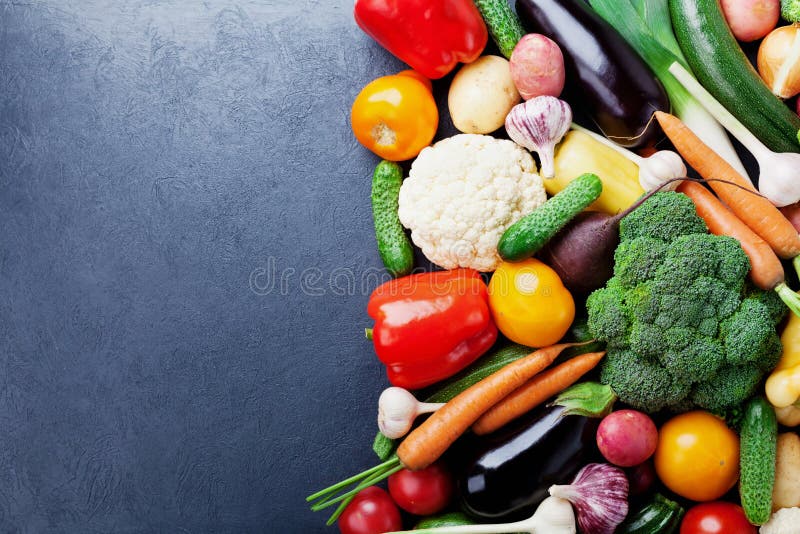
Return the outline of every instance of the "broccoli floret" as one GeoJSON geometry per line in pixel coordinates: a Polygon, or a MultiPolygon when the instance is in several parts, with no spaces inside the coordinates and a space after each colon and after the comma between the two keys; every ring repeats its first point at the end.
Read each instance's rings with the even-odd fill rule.
{"type": "Polygon", "coordinates": [[[616,350],[609,352],[603,362],[601,370],[600,381],[611,386],[621,400],[635,408],[650,412],[656,412],[670,404],[679,402],[690,392],[690,382],[684,382],[672,375],[664,368],[654,361],[639,356],[631,350],[616,350]]]}
{"type": "Polygon", "coordinates": [[[662,192],[654,195],[621,221],[621,242],[616,251],[614,275],[603,288],[590,295],[587,304],[589,329],[598,339],[607,342],[607,355],[601,370],[601,380],[613,388],[622,401],[649,412],[663,409],[684,410],[696,407],[721,410],[739,403],[751,395],[765,373],[776,365],[781,352],[780,339],[775,329],[776,323],[787,313],[776,292],[766,292],[744,284],[750,263],[738,241],[728,237],[710,235],[688,196],[672,192],[662,192]]]}
{"type": "Polygon", "coordinates": [[[624,288],[633,288],[655,276],[656,271],[663,262],[666,249],[664,242],[650,237],[642,236],[631,240],[620,243],[615,253],[614,276],[624,288]]]}
{"type": "Polygon", "coordinates": [[[697,335],[682,349],[669,348],[661,354],[660,361],[664,368],[674,376],[689,382],[703,381],[712,378],[725,362],[725,353],[721,343],[715,339],[697,335]]]}
{"type": "Polygon", "coordinates": [[[767,307],[757,300],[748,298],[743,300],[738,310],[721,325],[721,334],[724,341],[726,361],[731,365],[755,364],[760,368],[769,368],[777,363],[777,359],[780,355],[781,345],[767,307]]]}
{"type": "Polygon", "coordinates": [[[755,393],[763,376],[762,371],[752,364],[742,366],[723,366],[712,379],[695,384],[689,397],[696,406],[716,413],[720,413],[740,404],[755,393]]]}
{"type": "Polygon", "coordinates": [[[659,278],[673,277],[679,279],[684,283],[690,283],[697,278],[703,276],[713,276],[717,273],[720,261],[719,255],[715,251],[717,237],[709,234],[693,234],[681,236],[672,241],[667,248],[663,263],[659,266],[658,273],[659,278]]]}
{"type": "Polygon", "coordinates": [[[588,316],[588,326],[596,339],[607,342],[611,346],[627,344],[630,331],[630,324],[629,313],[624,303],[622,290],[614,287],[607,287],[592,292],[587,300],[587,308],[595,311],[588,316]]]}
{"type": "Polygon", "coordinates": [[[771,318],[774,324],[777,325],[785,318],[789,309],[776,291],[764,291],[757,288],[751,284],[746,284],[744,298],[757,300],[767,307],[771,318]]]}
{"type": "Polygon", "coordinates": [[[717,251],[717,256],[720,261],[718,269],[714,274],[727,286],[738,292],[741,292],[746,276],[751,267],[749,259],[740,244],[736,239],[726,236],[716,236],[715,240],[717,251]]]}
{"type": "Polygon", "coordinates": [[[654,194],[641,206],[623,218],[620,224],[620,241],[626,241],[641,236],[649,237],[669,242],[682,235],[707,233],[707,228],[704,222],[697,215],[695,207],[691,199],[684,195],[671,192],[660,192],[654,194]]]}
{"type": "MultiPolygon", "coordinates": [[[[781,14],[784,19],[790,22],[800,22],[800,0],[781,0],[781,14]]],[[[798,141],[800,141],[800,132],[798,132],[798,141]]]]}

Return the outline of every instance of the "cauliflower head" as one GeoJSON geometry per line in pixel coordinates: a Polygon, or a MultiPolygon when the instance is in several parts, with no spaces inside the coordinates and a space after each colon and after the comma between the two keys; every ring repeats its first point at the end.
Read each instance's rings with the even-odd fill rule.
{"type": "Polygon", "coordinates": [[[446,269],[466,267],[485,272],[494,271],[502,261],[497,252],[498,243],[505,229],[546,202],[546,192],[531,155],[513,142],[484,135],[460,134],[440,141],[422,151],[413,163],[408,177],[404,181],[400,190],[398,215],[402,224],[411,230],[412,240],[431,262],[446,269]]]}

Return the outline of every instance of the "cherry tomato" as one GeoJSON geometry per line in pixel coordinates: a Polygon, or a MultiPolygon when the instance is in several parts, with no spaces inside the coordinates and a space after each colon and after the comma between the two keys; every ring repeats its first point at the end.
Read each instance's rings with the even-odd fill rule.
{"type": "Polygon", "coordinates": [[[383,76],[365,86],[354,101],[351,112],[351,123],[355,136],[360,143],[379,156],[390,161],[403,161],[414,157],[433,140],[438,124],[438,110],[432,94],[425,83],[412,74],[383,76]]]}
{"type": "Polygon", "coordinates": [[[404,469],[390,476],[388,480],[389,493],[400,508],[415,515],[431,515],[443,510],[449,503],[453,495],[454,485],[450,475],[440,462],[436,462],[428,467],[418,471],[412,471],[404,469]]]}
{"type": "Polygon", "coordinates": [[[676,416],[663,425],[659,433],[659,440],[654,459],[657,476],[670,490],[688,499],[699,501],[711,501],[719,498],[735,485],[739,474],[739,438],[722,420],[707,412],[701,411],[693,411],[676,416]]]}
{"type": "Polygon", "coordinates": [[[741,506],[726,501],[716,501],[700,504],[688,510],[681,524],[680,534],[757,534],[757,529],[749,523],[741,506]]]}
{"type": "Polygon", "coordinates": [[[372,486],[360,491],[345,509],[339,518],[338,523],[341,534],[381,534],[387,532],[398,531],[402,529],[402,523],[399,510],[387,492],[377,486],[372,486]]]}
{"type": "Polygon", "coordinates": [[[575,307],[573,298],[555,271],[537,259],[532,258],[518,262],[502,262],[493,275],[488,286],[491,311],[497,326],[505,336],[517,343],[531,347],[544,347],[555,343],[562,338],[572,324],[575,314],[575,307]]]}

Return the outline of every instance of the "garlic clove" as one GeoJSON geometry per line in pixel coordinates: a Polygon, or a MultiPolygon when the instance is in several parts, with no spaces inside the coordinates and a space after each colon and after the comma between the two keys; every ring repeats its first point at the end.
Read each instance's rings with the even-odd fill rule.
{"type": "Polygon", "coordinates": [[[759,48],[757,60],[758,72],[774,94],[781,98],[789,98],[800,93],[800,22],[795,24],[778,28],[771,32],[762,42],[759,48]]]}
{"type": "Polygon", "coordinates": [[[800,201],[800,153],[768,153],[759,159],[761,169],[759,179],[759,192],[777,207],[784,207],[800,201]]]}
{"type": "Polygon", "coordinates": [[[613,534],[616,528],[625,518],[628,512],[628,501],[629,485],[626,475],[620,468],[607,464],[592,463],[587,465],[579,471],[572,483],[568,485],[553,485],[549,490],[550,495],[568,500],[575,508],[579,527],[582,532],[597,534],[613,534]]]}

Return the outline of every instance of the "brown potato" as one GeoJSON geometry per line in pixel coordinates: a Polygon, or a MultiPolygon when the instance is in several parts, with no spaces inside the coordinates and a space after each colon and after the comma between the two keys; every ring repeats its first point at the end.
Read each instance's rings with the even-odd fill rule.
{"type": "Polygon", "coordinates": [[[513,106],[522,100],[512,80],[509,63],[506,59],[491,55],[481,57],[474,62],[463,66],[453,79],[448,96],[448,106],[453,123],[458,130],[465,133],[488,134],[503,126],[507,115],[513,106]]]}
{"type": "Polygon", "coordinates": [[[777,441],[776,471],[772,502],[773,511],[780,509],[800,506],[800,437],[794,433],[783,433],[778,436],[777,441]]]}

